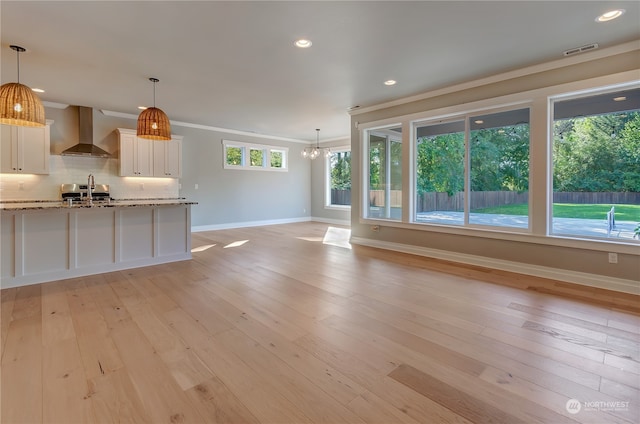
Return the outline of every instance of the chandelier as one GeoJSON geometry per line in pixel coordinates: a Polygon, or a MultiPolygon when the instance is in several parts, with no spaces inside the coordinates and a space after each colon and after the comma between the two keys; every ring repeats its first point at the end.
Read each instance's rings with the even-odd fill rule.
{"type": "Polygon", "coordinates": [[[0,123],[28,127],[41,127],[45,125],[45,116],[44,107],[38,96],[27,86],[20,83],[20,75],[19,56],[21,52],[26,52],[25,48],[11,44],[10,48],[17,52],[17,83],[9,83],[3,84],[0,88],[0,123]]]}
{"type": "Polygon", "coordinates": [[[320,129],[316,129],[317,134],[316,135],[316,145],[312,147],[308,147],[304,148],[301,154],[303,158],[307,158],[313,160],[317,158],[322,155],[326,158],[330,156],[331,152],[329,148],[320,148],[319,143],[319,133],[320,129]]]}

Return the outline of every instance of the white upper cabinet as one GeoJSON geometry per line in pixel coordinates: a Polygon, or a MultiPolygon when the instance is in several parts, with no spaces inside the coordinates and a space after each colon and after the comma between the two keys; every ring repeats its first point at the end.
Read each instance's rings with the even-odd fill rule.
{"type": "Polygon", "coordinates": [[[0,172],[5,173],[49,174],[50,142],[50,125],[54,122],[49,119],[44,127],[23,127],[8,125],[1,125],[0,144],[0,172]]]}
{"type": "Polygon", "coordinates": [[[120,176],[149,177],[149,176],[178,178],[181,177],[182,145],[182,136],[173,136],[172,140],[168,141],[151,140],[137,137],[135,130],[125,129],[118,128],[120,151],[119,157],[120,169],[120,176]]]}
{"type": "Polygon", "coordinates": [[[181,165],[182,159],[182,136],[172,136],[172,140],[168,141],[157,140],[153,142],[154,162],[154,176],[159,177],[167,177],[178,178],[182,176],[182,169],[181,165]]]}
{"type": "Polygon", "coordinates": [[[119,137],[119,154],[120,176],[125,176],[144,177],[153,176],[153,147],[152,140],[136,137],[136,130],[118,129],[119,137]]]}

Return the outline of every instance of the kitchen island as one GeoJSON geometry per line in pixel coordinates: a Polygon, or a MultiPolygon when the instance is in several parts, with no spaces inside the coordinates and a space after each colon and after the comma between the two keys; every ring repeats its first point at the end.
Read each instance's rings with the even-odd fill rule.
{"type": "Polygon", "coordinates": [[[6,288],[83,276],[106,272],[191,259],[191,206],[197,203],[181,199],[125,199],[105,202],[94,202],[92,206],[85,202],[68,203],[60,201],[28,201],[0,203],[0,288],[6,288]]]}

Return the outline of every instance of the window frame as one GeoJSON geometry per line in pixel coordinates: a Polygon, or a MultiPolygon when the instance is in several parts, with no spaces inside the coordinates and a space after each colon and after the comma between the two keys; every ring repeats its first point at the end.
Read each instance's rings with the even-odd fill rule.
{"type": "MultiPolygon", "coordinates": [[[[389,227],[512,241],[631,254],[638,254],[639,239],[624,241],[601,238],[571,237],[551,234],[551,209],[552,171],[551,155],[553,127],[550,98],[565,99],[570,94],[574,96],[603,91],[611,91],[640,86],[637,72],[628,71],[617,74],[570,82],[518,92],[496,97],[479,99],[462,104],[453,104],[434,109],[383,118],[376,121],[356,122],[360,170],[358,223],[362,225],[383,225],[389,227]],[[383,220],[366,216],[366,204],[368,184],[367,130],[394,125],[402,125],[412,133],[405,139],[413,144],[414,132],[413,123],[417,121],[435,121],[465,114],[476,114],[480,111],[496,110],[500,108],[521,108],[526,106],[530,108],[529,232],[514,231],[511,227],[491,227],[431,225],[416,225],[411,214],[404,214],[401,221],[383,220]]],[[[410,194],[403,197],[403,206],[413,210],[412,199],[415,194],[414,183],[410,175],[404,179],[403,188],[410,194]]],[[[405,169],[413,167],[415,151],[411,149],[403,155],[405,169]]],[[[410,174],[416,173],[414,169],[407,169],[410,174]]]]}
{"type": "MultiPolygon", "coordinates": [[[[325,164],[324,169],[324,198],[325,196],[324,204],[324,208],[330,210],[339,210],[346,211],[351,210],[351,205],[335,205],[331,203],[331,156],[335,153],[343,152],[347,152],[351,153],[351,145],[344,145],[346,146],[331,147],[331,155],[330,155],[324,159],[325,164]]],[[[353,199],[350,200],[353,202],[353,199]]]]}
{"type": "MultiPolygon", "coordinates": [[[[385,215],[389,215],[389,218],[383,217],[371,217],[370,214],[369,186],[371,174],[370,173],[370,159],[369,155],[370,143],[369,133],[374,132],[388,133],[387,143],[399,142],[402,146],[401,153],[401,171],[402,189],[404,189],[404,181],[403,176],[407,171],[407,166],[403,167],[404,163],[404,154],[402,153],[406,148],[406,136],[403,124],[396,119],[369,127],[364,126],[361,132],[362,170],[361,201],[361,215],[363,219],[388,222],[393,223],[399,223],[403,222],[404,206],[404,201],[401,204],[399,219],[391,218],[391,211],[390,198],[388,206],[385,202],[385,215]],[[400,128],[404,131],[396,134],[390,132],[392,128],[400,128]],[[389,138],[393,136],[398,138],[392,140],[389,138]]],[[[391,178],[391,152],[389,149],[389,156],[386,162],[389,166],[385,168],[385,179],[390,182],[391,178]]],[[[401,190],[403,198],[404,199],[404,190],[401,190]]]]}
{"type": "Polygon", "coordinates": [[[288,147],[266,145],[262,144],[249,143],[223,139],[222,141],[223,149],[223,153],[222,157],[223,163],[223,169],[262,171],[281,172],[288,172],[288,163],[289,151],[288,147]],[[241,148],[241,164],[235,165],[227,163],[227,150],[230,148],[241,148]],[[262,151],[262,165],[251,165],[250,154],[251,150],[262,151]],[[275,167],[271,166],[272,152],[278,152],[282,154],[282,167],[275,167]]]}
{"type": "MultiPolygon", "coordinates": [[[[440,222],[434,222],[418,221],[416,205],[410,210],[410,223],[420,225],[432,226],[430,225],[460,228],[485,228],[489,230],[495,230],[519,233],[531,233],[532,210],[528,207],[527,216],[527,227],[483,224],[470,222],[470,217],[472,213],[470,209],[471,201],[471,145],[470,141],[471,133],[471,119],[483,115],[490,115],[525,109],[529,110],[529,120],[531,120],[532,102],[522,102],[522,103],[504,106],[489,106],[447,115],[446,117],[436,117],[425,119],[411,120],[411,135],[409,143],[412,154],[411,168],[413,185],[412,183],[410,195],[415,200],[418,194],[416,173],[417,173],[418,146],[417,133],[419,128],[434,125],[462,122],[464,126],[464,156],[463,160],[464,176],[463,188],[461,192],[463,196],[463,214],[461,222],[454,224],[448,224],[440,222]]],[[[528,205],[532,202],[531,191],[529,188],[528,193],[528,205]]],[[[532,164],[531,155],[531,149],[529,149],[529,170],[532,164]]],[[[531,146],[531,136],[529,136],[529,146],[531,146]]]]}
{"type": "MultiPolygon", "coordinates": [[[[555,224],[555,218],[553,213],[554,203],[554,179],[555,165],[554,147],[555,107],[555,103],[560,102],[582,99],[599,96],[626,90],[640,89],[640,80],[621,84],[609,84],[583,90],[566,91],[559,94],[551,95],[547,98],[548,104],[548,119],[549,131],[547,139],[548,145],[548,179],[547,190],[548,194],[547,215],[547,237],[587,240],[598,242],[608,242],[635,245],[640,239],[633,239],[629,241],[618,239],[612,239],[608,236],[594,236],[583,234],[567,232],[554,228],[555,224]]],[[[602,116],[603,114],[594,114],[593,116],[602,116]]]]}

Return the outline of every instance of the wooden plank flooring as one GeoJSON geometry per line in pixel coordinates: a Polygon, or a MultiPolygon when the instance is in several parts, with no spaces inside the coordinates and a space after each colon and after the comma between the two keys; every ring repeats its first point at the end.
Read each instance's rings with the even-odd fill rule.
{"type": "Polygon", "coordinates": [[[1,386],[1,423],[410,423],[640,423],[640,299],[636,296],[597,290],[559,282],[363,247],[346,248],[322,243],[328,224],[305,223],[196,233],[192,235],[193,260],[10,289],[2,289],[0,318],[1,386]],[[566,408],[573,398],[579,402],[580,412],[566,408]]]}

